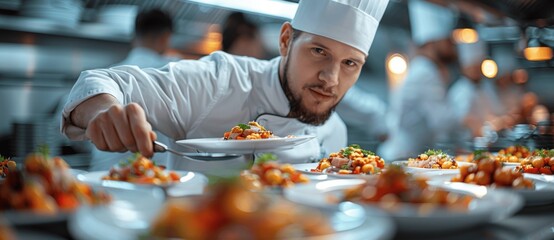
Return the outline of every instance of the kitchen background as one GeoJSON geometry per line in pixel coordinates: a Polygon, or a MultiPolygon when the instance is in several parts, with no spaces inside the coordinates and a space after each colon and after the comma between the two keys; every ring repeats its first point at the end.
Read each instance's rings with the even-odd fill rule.
{"type": "MultiPolygon", "coordinates": [[[[82,70],[106,67],[123,59],[131,48],[132,32],[136,13],[142,9],[157,7],[164,9],[173,15],[176,25],[170,54],[189,59],[200,57],[221,48],[221,24],[231,11],[243,11],[248,18],[259,24],[269,58],[278,55],[277,40],[281,23],[293,17],[297,1],[273,0],[221,0],[0,0],[0,114],[0,154],[18,158],[35,149],[40,144],[47,142],[53,154],[61,154],[73,167],[86,166],[91,145],[87,143],[70,142],[59,134],[59,113],[66,95],[82,70]]],[[[438,1],[453,4],[463,13],[478,19],[481,27],[479,35],[491,45],[502,43],[513,43],[523,49],[536,43],[554,48],[554,0],[486,0],[478,1],[455,1],[438,1]]],[[[391,0],[381,23],[358,84],[361,88],[387,102],[389,90],[409,67],[409,58],[413,52],[410,37],[410,26],[406,1],[391,0]]],[[[539,102],[547,106],[550,112],[554,112],[554,64],[551,57],[541,61],[529,61],[521,54],[517,59],[521,67],[528,70],[530,76],[525,88],[537,94],[539,102]]],[[[373,148],[380,142],[376,139],[368,138],[359,127],[349,126],[349,141],[366,144],[373,148]]]]}

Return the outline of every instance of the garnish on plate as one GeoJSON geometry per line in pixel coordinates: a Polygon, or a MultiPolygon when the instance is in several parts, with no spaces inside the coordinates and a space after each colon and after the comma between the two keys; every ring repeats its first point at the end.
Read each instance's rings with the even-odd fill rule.
{"type": "Polygon", "coordinates": [[[316,168],[310,170],[313,172],[320,172],[342,174],[376,174],[385,166],[385,160],[368,150],[362,149],[358,144],[354,144],[342,149],[338,152],[332,153],[326,158],[321,159],[316,168]]]}
{"type": "Polygon", "coordinates": [[[251,121],[246,124],[240,123],[233,127],[232,127],[230,131],[224,133],[224,140],[245,140],[262,139],[266,139],[275,137],[272,132],[268,130],[264,127],[255,121],[251,121]]]}
{"type": "Polygon", "coordinates": [[[292,165],[288,164],[282,164],[277,162],[277,158],[274,154],[266,153],[258,157],[251,169],[242,171],[240,177],[241,179],[250,190],[261,190],[265,187],[289,187],[299,183],[306,183],[310,180],[303,174],[296,171],[292,165]]]}
{"type": "Polygon", "coordinates": [[[206,190],[205,194],[193,197],[170,199],[160,213],[153,222],[146,239],[278,239],[297,239],[305,237],[326,235],[334,232],[328,217],[317,209],[307,208],[293,203],[275,195],[262,194],[248,189],[236,181],[225,180],[216,185],[210,185],[206,190]]]}
{"type": "Polygon", "coordinates": [[[414,158],[409,158],[407,165],[409,167],[425,168],[434,169],[458,169],[458,164],[452,157],[445,153],[441,150],[430,149],[414,158]]]}
{"type": "Polygon", "coordinates": [[[533,152],[532,155],[522,160],[520,165],[516,167],[517,171],[525,173],[538,174],[552,175],[554,171],[554,149],[538,149],[533,152]]]}
{"type": "Polygon", "coordinates": [[[406,172],[399,166],[393,165],[389,165],[374,179],[370,179],[365,183],[346,190],[344,194],[343,201],[350,201],[366,203],[375,203],[384,208],[392,211],[396,210],[399,203],[406,203],[421,204],[422,211],[426,211],[439,206],[458,211],[466,211],[470,202],[472,201],[472,197],[462,194],[458,194],[427,185],[427,178],[416,177],[406,172]]]}
{"type": "Polygon", "coordinates": [[[2,178],[6,177],[9,172],[12,172],[16,170],[16,162],[8,158],[6,158],[0,155],[0,177],[2,178]]]}
{"type": "Polygon", "coordinates": [[[103,192],[95,190],[90,186],[77,180],[69,171],[68,165],[61,157],[50,157],[48,152],[42,148],[41,152],[34,153],[27,156],[24,161],[24,166],[23,170],[15,170],[8,173],[5,181],[0,183],[0,210],[5,210],[28,211],[43,214],[55,214],[62,211],[71,211],[84,204],[91,205],[105,204],[110,201],[110,196],[103,192]]]}
{"type": "Polygon", "coordinates": [[[481,158],[476,161],[476,165],[466,165],[460,166],[460,174],[450,180],[454,182],[462,182],[479,185],[495,187],[527,188],[533,189],[534,185],[533,181],[524,178],[521,172],[508,168],[503,168],[501,162],[491,156],[481,158]]]}
{"type": "Polygon", "coordinates": [[[121,161],[117,166],[111,168],[107,176],[102,177],[102,180],[108,180],[123,181],[141,184],[152,184],[157,185],[166,184],[179,181],[180,177],[178,173],[172,171],[166,172],[163,167],[155,165],[155,162],[145,157],[138,153],[137,153],[125,161],[121,161]]]}

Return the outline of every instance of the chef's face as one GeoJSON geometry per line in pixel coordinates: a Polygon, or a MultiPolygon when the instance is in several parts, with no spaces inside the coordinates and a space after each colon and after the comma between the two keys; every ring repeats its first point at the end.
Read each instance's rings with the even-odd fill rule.
{"type": "Polygon", "coordinates": [[[325,37],[304,32],[296,32],[296,36],[290,24],[285,23],[281,31],[280,50],[282,58],[280,70],[281,84],[290,103],[291,110],[288,117],[294,117],[302,122],[315,125],[323,124],[327,120],[334,109],[349,88],[357,81],[366,57],[364,53],[350,46],[325,37]]]}

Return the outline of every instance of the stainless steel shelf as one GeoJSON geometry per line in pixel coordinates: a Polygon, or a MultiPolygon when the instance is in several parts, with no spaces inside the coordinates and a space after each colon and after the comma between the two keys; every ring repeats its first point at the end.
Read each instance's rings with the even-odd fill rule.
{"type": "Polygon", "coordinates": [[[82,23],[74,27],[69,27],[62,23],[46,19],[23,17],[6,16],[0,15],[0,29],[17,31],[61,36],[91,39],[118,42],[130,42],[132,38],[131,34],[125,32],[119,28],[105,24],[97,23],[82,23]]]}

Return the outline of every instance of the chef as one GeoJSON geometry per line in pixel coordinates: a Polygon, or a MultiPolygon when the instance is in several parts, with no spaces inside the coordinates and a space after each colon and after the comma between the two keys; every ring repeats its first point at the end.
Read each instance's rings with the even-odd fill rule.
{"type": "MultiPolygon", "coordinates": [[[[338,116],[332,111],[344,94],[357,80],[371,45],[380,20],[389,0],[370,1],[326,0],[301,0],[292,23],[283,23],[279,37],[280,57],[267,61],[234,56],[221,52],[215,52],[199,60],[186,60],[170,63],[160,69],[126,66],[86,71],[82,73],[72,90],[63,112],[62,132],[72,140],[90,140],[101,150],[139,152],[146,156],[153,156],[152,142],[156,137],[152,130],[156,129],[174,139],[220,137],[235,124],[256,119],[280,136],[291,134],[315,134],[317,139],[296,148],[300,149],[282,161],[305,162],[311,158],[316,159],[323,153],[334,151],[345,145],[346,141],[333,141],[346,137],[333,135],[338,116]]],[[[191,169],[206,167],[207,164],[190,161],[180,161],[177,167],[191,169]]],[[[215,164],[209,167],[224,169],[229,166],[215,164]]]]}
{"type": "Polygon", "coordinates": [[[481,70],[481,65],[486,56],[487,51],[485,42],[480,40],[474,43],[458,43],[457,46],[461,76],[454,83],[448,91],[448,97],[449,103],[452,107],[452,112],[460,125],[454,128],[452,138],[457,144],[458,148],[470,148],[473,137],[482,136],[481,129],[485,121],[495,116],[493,105],[481,86],[492,82],[488,79],[484,79],[481,70]]]}
{"type": "Polygon", "coordinates": [[[517,69],[516,54],[514,46],[512,43],[499,43],[491,46],[491,55],[498,68],[494,84],[488,84],[484,86],[484,90],[494,104],[494,108],[497,113],[497,117],[491,120],[490,123],[495,131],[499,131],[503,129],[510,128],[517,123],[521,113],[521,106],[523,94],[523,89],[515,84],[513,80],[513,72],[517,69]]]}
{"type": "Polygon", "coordinates": [[[411,60],[407,75],[402,84],[391,93],[389,112],[387,118],[389,134],[388,139],[380,146],[378,153],[388,161],[412,157],[434,146],[436,138],[441,132],[449,130],[454,123],[455,119],[446,100],[446,90],[449,79],[447,65],[456,59],[456,52],[451,35],[455,21],[455,15],[450,9],[424,1],[412,0],[408,2],[413,41],[417,46],[417,55],[411,60]]]}

